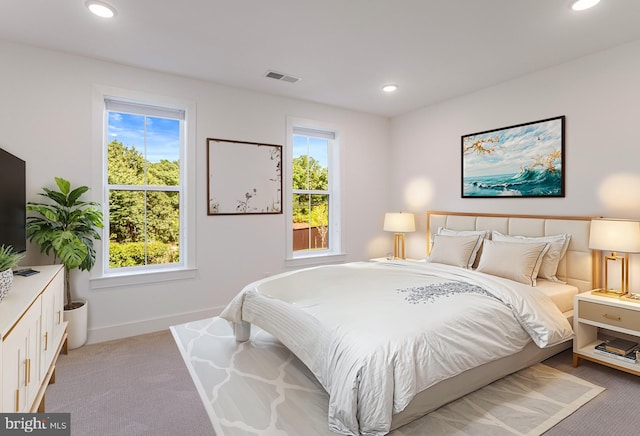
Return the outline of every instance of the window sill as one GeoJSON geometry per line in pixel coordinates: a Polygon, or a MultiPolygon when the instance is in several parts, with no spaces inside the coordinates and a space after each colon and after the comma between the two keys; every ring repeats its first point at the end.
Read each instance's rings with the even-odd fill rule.
{"type": "Polygon", "coordinates": [[[312,255],[302,256],[291,258],[285,260],[285,266],[294,268],[299,267],[313,266],[327,264],[333,264],[344,263],[346,260],[346,253],[331,253],[329,254],[324,254],[320,255],[316,254],[312,255]]]}
{"type": "Polygon", "coordinates": [[[104,275],[100,277],[92,277],[90,280],[91,289],[98,289],[113,288],[117,287],[177,280],[190,279],[196,277],[197,273],[197,268],[180,268],[182,269],[162,270],[139,272],[123,273],[108,275],[104,275]]]}

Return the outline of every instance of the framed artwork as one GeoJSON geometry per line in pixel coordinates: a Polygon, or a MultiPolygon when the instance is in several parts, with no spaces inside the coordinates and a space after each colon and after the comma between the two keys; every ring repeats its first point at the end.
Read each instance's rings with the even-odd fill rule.
{"type": "Polygon", "coordinates": [[[207,138],[207,168],[208,182],[207,187],[208,203],[208,215],[274,214],[282,214],[282,146],[278,145],[267,144],[220,139],[207,138]]]}
{"type": "Polygon", "coordinates": [[[565,197],[564,146],[565,131],[564,126],[565,116],[551,118],[462,136],[462,177],[461,186],[462,198],[490,197],[494,198],[515,197],[565,197]]]}

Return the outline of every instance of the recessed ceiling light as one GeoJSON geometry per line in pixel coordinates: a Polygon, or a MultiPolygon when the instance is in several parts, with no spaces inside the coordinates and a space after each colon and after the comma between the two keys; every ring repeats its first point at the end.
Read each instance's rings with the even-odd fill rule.
{"type": "Polygon", "coordinates": [[[106,3],[100,1],[94,0],[88,0],[85,4],[88,9],[94,14],[100,17],[105,18],[112,18],[117,13],[114,7],[106,3]]]}
{"type": "Polygon", "coordinates": [[[395,92],[398,88],[399,87],[395,84],[387,84],[383,86],[382,89],[384,92],[389,93],[395,92]]]}
{"type": "Polygon", "coordinates": [[[596,5],[601,1],[599,0],[576,0],[576,1],[572,3],[571,8],[575,11],[580,11],[588,9],[596,5]]]}

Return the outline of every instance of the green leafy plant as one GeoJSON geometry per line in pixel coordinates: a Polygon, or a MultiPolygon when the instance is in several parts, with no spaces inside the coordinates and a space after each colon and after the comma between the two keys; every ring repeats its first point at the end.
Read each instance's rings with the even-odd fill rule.
{"type": "Polygon", "coordinates": [[[115,268],[135,266],[147,264],[161,264],[179,262],[179,250],[177,245],[169,244],[158,241],[119,243],[110,240],[110,267],[115,268]]]}
{"type": "Polygon", "coordinates": [[[9,246],[2,245],[0,248],[0,272],[10,269],[17,265],[24,256],[23,254],[14,252],[13,247],[9,245],[9,246]]]}
{"type": "Polygon", "coordinates": [[[96,229],[103,228],[103,216],[99,203],[83,201],[79,198],[90,189],[86,186],[82,186],[72,189],[69,181],[56,177],[55,181],[58,187],[59,191],[43,188],[43,192],[38,194],[52,201],[48,203],[40,203],[28,202],[27,211],[35,212],[37,216],[28,216],[26,228],[28,239],[38,244],[42,253],[49,254],[53,251],[54,259],[59,259],[65,267],[66,310],[78,307],[72,302],[69,278],[69,271],[77,268],[81,270],[89,271],[95,264],[96,255],[93,242],[102,238],[96,229]]]}

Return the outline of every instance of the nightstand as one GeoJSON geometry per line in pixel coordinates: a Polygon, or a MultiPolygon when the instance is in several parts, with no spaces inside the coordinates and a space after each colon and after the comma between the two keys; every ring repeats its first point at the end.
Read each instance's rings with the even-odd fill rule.
{"type": "Polygon", "coordinates": [[[593,348],[603,341],[603,337],[619,337],[640,343],[640,304],[607,297],[598,296],[587,292],[574,296],[574,330],[576,335],[573,345],[573,366],[578,367],[581,358],[588,360],[640,376],[640,363],[630,363],[614,357],[610,357],[596,353],[593,348]]]}

